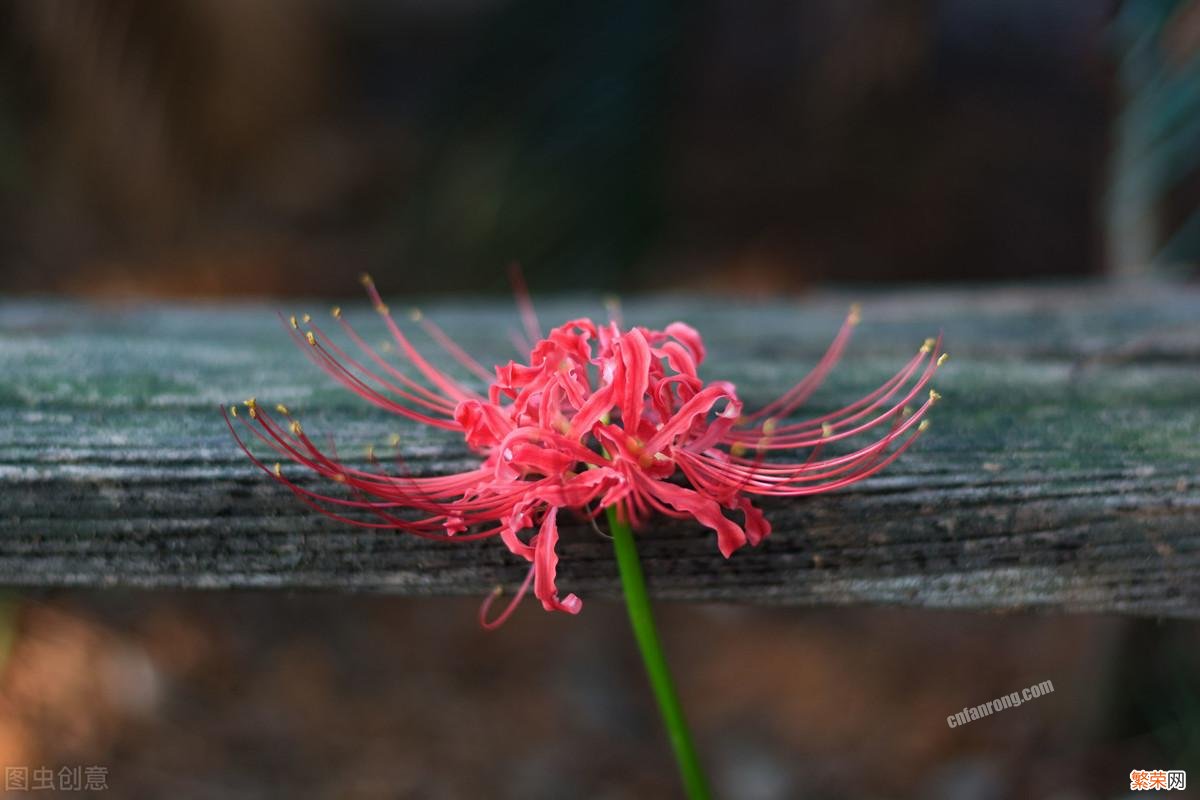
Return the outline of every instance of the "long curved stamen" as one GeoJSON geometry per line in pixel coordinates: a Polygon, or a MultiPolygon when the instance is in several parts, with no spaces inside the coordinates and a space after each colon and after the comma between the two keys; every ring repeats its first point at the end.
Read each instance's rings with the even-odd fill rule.
{"type": "MultiPolygon", "coordinates": [[[[442,523],[439,518],[410,521],[389,516],[385,522],[370,522],[345,516],[324,507],[321,503],[359,510],[369,510],[378,514],[387,504],[376,502],[365,503],[318,493],[305,488],[288,479],[278,465],[274,468],[269,467],[252,453],[234,428],[223,407],[222,412],[236,442],[254,465],[291,490],[302,502],[322,514],[338,521],[365,528],[400,530],[428,539],[438,541],[469,541],[493,537],[499,533],[499,528],[474,533],[449,536],[444,533],[433,533],[441,529],[442,523]]],[[[408,503],[400,503],[404,507],[415,507],[408,503]]]]}
{"type": "Polygon", "coordinates": [[[860,313],[857,306],[853,306],[828,349],[810,373],[776,400],[748,416],[751,420],[773,415],[785,415],[805,401],[820,385],[839,359],[855,328],[860,320],[860,313]]]}
{"type": "Polygon", "coordinates": [[[926,387],[938,369],[937,359],[930,359],[926,369],[914,385],[889,408],[874,418],[849,429],[838,431],[838,426],[844,426],[860,418],[879,405],[889,400],[895,393],[894,389],[857,413],[844,418],[833,417],[829,420],[823,421],[819,430],[808,431],[779,435],[762,446],[772,450],[795,449],[847,439],[865,432],[902,413],[905,407],[926,387]]]}
{"type": "Polygon", "coordinates": [[[680,460],[688,464],[689,477],[715,490],[733,480],[741,480],[741,490],[747,493],[784,496],[797,496],[820,493],[849,485],[877,472],[881,465],[889,464],[927,428],[924,420],[919,420],[920,411],[878,442],[849,455],[801,465],[763,465],[753,470],[746,470],[735,464],[715,462],[689,453],[680,460]],[[901,439],[915,424],[918,429],[888,455],[882,455],[892,443],[901,439]],[[807,483],[814,485],[800,486],[807,483]]]}
{"type": "MultiPolygon", "coordinates": [[[[330,352],[326,347],[323,340],[317,338],[316,334],[310,331],[307,342],[314,354],[314,361],[336,380],[348,389],[377,407],[428,425],[449,430],[461,430],[461,426],[451,419],[442,419],[419,412],[392,400],[371,387],[343,366],[330,352]]],[[[434,406],[432,410],[444,414],[453,413],[434,406]]],[[[420,403],[422,402],[409,395],[408,398],[420,403]]],[[[398,394],[403,392],[392,387],[398,394]]]]}
{"type": "MultiPolygon", "coordinates": [[[[418,382],[398,368],[381,355],[378,350],[365,341],[357,331],[342,314],[337,314],[336,320],[343,331],[369,359],[383,369],[386,374],[397,380],[410,391],[423,398],[423,403],[452,415],[456,403],[444,394],[439,393],[418,382]]],[[[381,383],[385,383],[382,378],[355,360],[336,344],[331,337],[325,336],[315,324],[309,325],[328,345],[336,354],[361,371],[381,383]]],[[[403,391],[393,387],[392,391],[403,391]]]]}
{"type": "Polygon", "coordinates": [[[503,625],[516,609],[526,594],[533,580],[536,567],[531,565],[523,582],[518,590],[510,600],[503,611],[494,619],[489,621],[487,617],[493,602],[502,594],[502,587],[497,586],[482,603],[479,612],[479,622],[482,627],[488,630],[493,630],[503,625]]]}
{"type": "Polygon", "coordinates": [[[535,310],[519,264],[513,262],[509,267],[509,277],[517,303],[525,334],[531,347],[542,338],[541,330],[535,310]]]}
{"type": "Polygon", "coordinates": [[[428,362],[412,344],[396,323],[369,275],[363,274],[362,281],[377,311],[402,352],[425,377],[436,387],[447,394],[452,400],[459,401],[470,399],[477,399],[477,395],[463,387],[456,381],[435,368],[428,362]]]}
{"type": "Polygon", "coordinates": [[[778,417],[770,417],[749,428],[737,426],[725,438],[731,442],[739,441],[746,443],[755,441],[765,434],[775,437],[781,437],[789,434],[823,429],[827,423],[836,426],[858,418],[887,401],[909,380],[924,359],[924,354],[918,353],[898,372],[869,394],[842,408],[822,415],[794,423],[778,424],[778,417]]]}
{"type": "Polygon", "coordinates": [[[927,340],[909,363],[877,389],[859,400],[839,410],[803,421],[781,425],[777,423],[778,417],[771,417],[750,430],[736,429],[731,433],[727,440],[747,442],[756,440],[766,428],[770,427],[774,442],[777,447],[788,441],[790,436],[803,435],[813,435],[818,430],[824,430],[828,424],[835,430],[859,419],[890,400],[912,377],[925,362],[927,367],[916,387],[917,392],[927,384],[933,373],[944,362],[945,354],[940,352],[941,337],[927,340]]]}
{"type": "Polygon", "coordinates": [[[426,316],[418,309],[414,309],[410,316],[425,330],[428,335],[459,363],[486,383],[490,383],[494,379],[494,375],[488,371],[466,352],[434,322],[426,316]]]}

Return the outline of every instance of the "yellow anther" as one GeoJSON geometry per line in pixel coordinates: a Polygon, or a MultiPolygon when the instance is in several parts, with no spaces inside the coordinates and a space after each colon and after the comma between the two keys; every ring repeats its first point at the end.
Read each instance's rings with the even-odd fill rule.
{"type": "Polygon", "coordinates": [[[422,320],[423,315],[422,311],[418,308],[413,307],[409,312],[409,319],[415,322],[422,320]]]}
{"type": "Polygon", "coordinates": [[[747,447],[741,442],[736,442],[731,446],[730,451],[731,455],[738,457],[742,456],[746,453],[747,447]]]}
{"type": "Polygon", "coordinates": [[[930,422],[928,419],[924,419],[919,423],[918,428],[918,432],[923,432],[929,428],[930,422]]]}
{"type": "Polygon", "coordinates": [[[943,353],[938,359],[936,363],[939,367],[943,365],[947,361],[949,357],[949,353],[943,353]]]}
{"type": "Polygon", "coordinates": [[[305,313],[302,317],[302,319],[303,323],[307,324],[311,322],[311,317],[309,314],[305,313]]]}
{"type": "Polygon", "coordinates": [[[248,412],[251,419],[257,419],[258,414],[257,411],[257,406],[252,405],[248,407],[248,412]]]}
{"type": "Polygon", "coordinates": [[[252,408],[256,406],[256,397],[251,397],[244,401],[244,405],[248,407],[248,408],[252,408]]]}
{"type": "Polygon", "coordinates": [[[280,462],[275,462],[274,467],[274,472],[277,477],[282,477],[281,466],[280,462]]]}
{"type": "Polygon", "coordinates": [[[306,339],[308,343],[312,346],[316,346],[317,342],[314,333],[311,331],[306,331],[306,339]]]}
{"type": "Polygon", "coordinates": [[[902,418],[906,418],[910,416],[913,412],[912,407],[907,405],[903,407],[901,415],[902,415],[902,418]]]}
{"type": "Polygon", "coordinates": [[[389,441],[391,447],[396,447],[400,444],[401,438],[399,434],[392,434],[389,441]]]}
{"type": "Polygon", "coordinates": [[[293,420],[290,425],[290,430],[293,435],[299,436],[303,435],[303,431],[300,422],[297,420],[293,420]]]}
{"type": "Polygon", "coordinates": [[[861,305],[858,303],[851,304],[847,321],[851,325],[857,325],[861,320],[861,305]]]}
{"type": "Polygon", "coordinates": [[[919,352],[924,353],[929,353],[932,349],[936,342],[936,340],[932,338],[926,338],[923,343],[919,349],[919,352]]]}
{"type": "Polygon", "coordinates": [[[826,422],[822,424],[822,433],[823,437],[827,438],[833,435],[833,427],[830,423],[826,422]]]}
{"type": "Polygon", "coordinates": [[[942,395],[935,390],[931,389],[929,393],[929,398],[931,402],[935,402],[941,399],[942,395]]]}
{"type": "Polygon", "coordinates": [[[236,405],[234,405],[230,407],[230,412],[231,416],[236,417],[238,416],[238,409],[236,405]]]}
{"type": "Polygon", "coordinates": [[[773,434],[778,425],[778,420],[774,418],[769,418],[762,424],[762,430],[765,435],[769,436],[773,434]]]}
{"type": "Polygon", "coordinates": [[[340,306],[334,306],[331,310],[332,316],[336,319],[340,319],[342,314],[342,310],[341,310],[340,306]]]}
{"type": "Polygon", "coordinates": [[[359,279],[363,286],[371,286],[373,283],[373,278],[367,273],[365,272],[360,274],[359,279]]]}
{"type": "Polygon", "coordinates": [[[290,315],[290,322],[292,329],[298,329],[298,323],[296,315],[290,315]]]}
{"type": "Polygon", "coordinates": [[[389,310],[387,305],[383,303],[378,303],[375,307],[376,312],[385,315],[389,313],[389,310]]]}
{"type": "Polygon", "coordinates": [[[281,404],[277,404],[276,409],[279,413],[285,416],[289,415],[289,411],[285,405],[281,404]]]}
{"type": "Polygon", "coordinates": [[[332,476],[332,480],[339,483],[345,483],[347,479],[345,475],[341,473],[337,473],[332,476]]]}
{"type": "Polygon", "coordinates": [[[370,461],[375,461],[375,455],[374,448],[373,444],[368,444],[365,449],[366,458],[370,461]]]}

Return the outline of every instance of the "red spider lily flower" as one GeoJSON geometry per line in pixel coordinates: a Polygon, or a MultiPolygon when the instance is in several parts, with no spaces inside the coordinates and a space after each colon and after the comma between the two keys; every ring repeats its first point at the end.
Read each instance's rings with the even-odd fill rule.
{"type": "Polygon", "coordinates": [[[498,536],[510,551],[532,564],[522,589],[493,623],[485,621],[491,597],[480,612],[488,628],[507,618],[530,585],[545,609],[578,613],[582,604],[575,594],[559,595],[556,582],[559,511],[567,510],[590,520],[612,505],[636,528],[654,515],[694,519],[715,532],[718,547],[725,558],[747,543],[758,545],[771,529],[752,497],[801,497],[842,488],[879,472],[906,450],[927,426],[924,416],[939,396],[926,386],[945,359],[939,339],[928,339],[891,380],[845,408],[809,420],[791,421],[792,414],[811,396],[838,361],[859,318],[853,309],[814,370],[779,398],[754,412],[745,412],[732,383],[703,380],[697,372],[706,352],[699,332],[679,321],[657,330],[575,318],[542,336],[527,300],[523,304],[529,358],[485,370],[431,321],[414,312],[413,321],[460,366],[487,386],[483,392],[431,364],[394,320],[368,277],[364,285],[406,364],[402,369],[365,341],[335,308],[332,315],[359,353],[352,355],[310,319],[291,319],[290,334],[316,365],[365,401],[410,420],[459,433],[481,460],[472,470],[436,477],[372,472],[351,468],[317,446],[282,405],[277,417],[251,399],[241,417],[234,406],[225,418],[238,443],[254,463],[312,507],[333,518],[363,527],[396,530],[443,541],[469,541],[498,536]],[[252,452],[231,418],[284,461],[291,461],[350,490],[347,497],[318,493],[291,481],[277,461],[272,468],[252,452]],[[826,446],[871,432],[869,443],[822,459],[826,446]]]}

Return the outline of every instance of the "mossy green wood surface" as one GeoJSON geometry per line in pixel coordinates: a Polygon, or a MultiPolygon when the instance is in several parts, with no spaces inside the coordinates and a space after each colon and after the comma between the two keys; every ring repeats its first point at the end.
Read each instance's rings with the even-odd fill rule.
{"type": "MultiPolygon", "coordinates": [[[[750,405],[770,399],[804,374],[823,350],[852,299],[863,301],[863,321],[843,362],[809,407],[829,410],[872,390],[940,328],[952,357],[935,385],[944,396],[926,436],[887,471],[845,492],[765,504],[776,531],[765,544],[722,559],[712,536],[695,525],[663,521],[638,539],[652,593],[661,597],[811,604],[875,603],[989,609],[1111,610],[1153,615],[1200,616],[1200,290],[1156,285],[1085,286],[819,295],[758,305],[660,296],[625,302],[625,321],[655,325],[682,318],[702,331],[710,350],[705,376],[733,380],[750,405]]],[[[430,542],[397,533],[357,530],[320,517],[250,465],[229,437],[217,407],[255,395],[261,404],[287,403],[316,442],[335,435],[339,455],[359,461],[369,443],[385,463],[397,432],[408,469],[432,473],[465,467],[473,460],[455,438],[404,424],[338,389],[291,344],[275,311],[328,314],[312,303],[150,305],[100,308],[66,301],[0,300],[0,584],[30,586],[319,587],[411,593],[486,593],[495,583],[518,584],[527,569],[497,541],[461,545],[430,542]]],[[[517,324],[507,302],[431,303],[424,310],[487,364],[512,358],[507,332],[517,324]]],[[[618,592],[611,544],[587,526],[564,527],[558,586],[587,598],[618,592]]],[[[538,302],[544,324],[603,311],[589,299],[554,298],[538,302]]],[[[385,334],[368,308],[346,304],[346,316],[378,342],[385,334]]]]}

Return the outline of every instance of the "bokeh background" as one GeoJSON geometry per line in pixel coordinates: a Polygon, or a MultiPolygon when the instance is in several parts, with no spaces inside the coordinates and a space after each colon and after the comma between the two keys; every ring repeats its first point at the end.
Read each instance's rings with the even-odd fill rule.
{"type": "MultiPolygon", "coordinates": [[[[507,293],[506,265],[518,260],[534,291],[797,293],[827,281],[901,284],[1191,276],[1200,257],[1200,3],[1180,0],[806,0],[572,3],[549,0],[241,0],[12,0],[0,6],[0,292],[110,298],[351,295],[359,272],[371,271],[390,296],[507,293]]],[[[521,613],[497,635],[476,629],[474,601],[244,593],[58,592],[7,595],[0,604],[0,765],[106,764],[113,797],[656,797],[676,792],[673,768],[619,606],[591,600],[585,619],[521,613]]],[[[1000,616],[890,610],[807,610],[665,604],[666,640],[719,790],[734,798],[1118,798],[1133,768],[1200,768],[1200,649],[1193,624],[1115,618],[1000,616]],[[1049,679],[1055,694],[962,729],[947,729],[946,714],[1049,679]]]]}
{"type": "Polygon", "coordinates": [[[0,8],[0,281],[5,290],[147,295],[346,293],[356,273],[369,268],[398,292],[505,291],[504,266],[517,259],[538,290],[715,288],[752,292],[796,290],[819,281],[993,280],[1130,271],[1193,262],[1200,246],[1200,82],[1194,58],[1200,38],[1200,9],[1183,1],[808,0],[569,3],[541,0],[213,2],[14,0],[0,8]]]}

